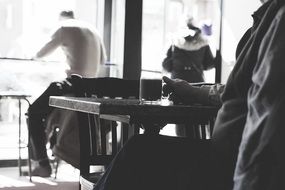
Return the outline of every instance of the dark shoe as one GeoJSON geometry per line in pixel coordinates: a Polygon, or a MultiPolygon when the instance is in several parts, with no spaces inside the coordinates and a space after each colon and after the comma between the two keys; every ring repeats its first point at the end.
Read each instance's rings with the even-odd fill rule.
{"type": "Polygon", "coordinates": [[[49,177],[50,177],[52,170],[50,165],[44,166],[39,165],[33,169],[31,173],[32,176],[49,177]]]}

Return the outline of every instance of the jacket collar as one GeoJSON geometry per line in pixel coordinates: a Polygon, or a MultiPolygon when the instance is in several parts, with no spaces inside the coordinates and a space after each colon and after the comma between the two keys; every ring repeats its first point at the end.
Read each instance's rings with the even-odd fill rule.
{"type": "Polygon", "coordinates": [[[269,6],[273,0],[269,0],[256,10],[252,15],[254,23],[252,28],[254,29],[258,26],[262,19],[262,18],[266,12],[269,6]]]}

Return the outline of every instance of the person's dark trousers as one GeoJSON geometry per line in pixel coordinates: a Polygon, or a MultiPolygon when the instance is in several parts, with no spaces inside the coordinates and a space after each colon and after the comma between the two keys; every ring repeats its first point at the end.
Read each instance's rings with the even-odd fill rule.
{"type": "Polygon", "coordinates": [[[42,160],[47,159],[46,142],[46,138],[45,127],[44,123],[49,113],[51,113],[51,112],[53,108],[49,106],[49,97],[52,96],[57,96],[67,94],[72,92],[72,86],[71,79],[67,78],[65,81],[61,82],[55,82],[51,83],[41,96],[36,99],[30,106],[28,110],[28,120],[30,137],[31,151],[31,158],[34,160],[42,160]]]}
{"type": "Polygon", "coordinates": [[[200,190],[206,190],[209,184],[210,160],[210,140],[205,140],[203,141],[186,138],[155,135],[136,135],[127,142],[111,163],[104,174],[98,182],[94,190],[112,190],[116,189],[133,190],[171,190],[175,189],[180,190],[187,190],[191,189],[200,190]]]}

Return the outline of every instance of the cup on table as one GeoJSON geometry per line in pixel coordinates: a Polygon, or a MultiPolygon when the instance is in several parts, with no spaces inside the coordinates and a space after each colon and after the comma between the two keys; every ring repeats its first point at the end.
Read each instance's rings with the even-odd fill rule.
{"type": "Polygon", "coordinates": [[[162,92],[162,81],[161,77],[160,79],[141,78],[140,81],[140,87],[139,98],[142,103],[151,104],[158,104],[161,102],[162,92]]]}
{"type": "MultiPolygon", "coordinates": [[[[162,94],[161,101],[161,105],[173,105],[173,103],[170,99],[169,101],[169,94],[168,93],[164,93],[163,91],[164,85],[165,85],[167,84],[163,81],[165,80],[162,80],[162,94]]],[[[166,74],[162,75],[165,76],[166,76],[170,78],[171,77],[166,74]]]]}

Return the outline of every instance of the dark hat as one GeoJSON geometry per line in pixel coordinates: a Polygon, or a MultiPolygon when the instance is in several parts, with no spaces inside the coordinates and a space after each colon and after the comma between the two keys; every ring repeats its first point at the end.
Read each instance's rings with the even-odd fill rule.
{"type": "Polygon", "coordinates": [[[70,10],[64,10],[66,11],[61,11],[60,16],[63,17],[74,18],[74,12],[70,10]]]}

